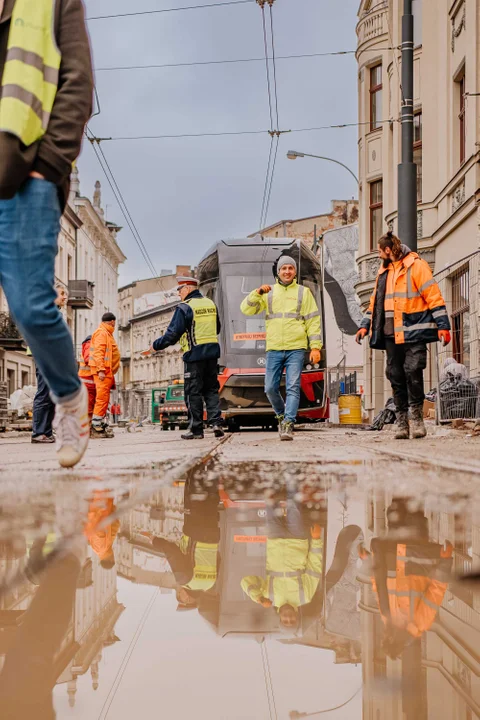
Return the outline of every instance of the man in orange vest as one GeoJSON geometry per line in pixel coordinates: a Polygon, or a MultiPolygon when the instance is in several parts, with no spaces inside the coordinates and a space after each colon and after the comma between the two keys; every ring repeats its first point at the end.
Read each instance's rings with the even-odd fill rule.
{"type": "Polygon", "coordinates": [[[111,522],[108,522],[108,518],[114,514],[116,510],[113,498],[110,495],[110,491],[95,491],[89,505],[88,512],[87,522],[84,529],[84,534],[87,538],[88,542],[97,556],[99,557],[101,566],[105,569],[112,569],[115,564],[115,557],[113,547],[114,542],[120,527],[120,521],[118,518],[111,522]]]}
{"type": "Polygon", "coordinates": [[[395,439],[409,439],[411,428],[413,438],[423,438],[427,434],[423,419],[424,389],[423,372],[427,365],[427,343],[441,341],[445,346],[451,342],[449,317],[444,299],[427,262],[401,242],[390,230],[378,242],[379,256],[383,262],[380,267],[374,291],[371,297],[370,304],[356,336],[359,344],[368,333],[371,348],[386,350],[386,375],[392,386],[396,410],[398,431],[395,439]],[[410,408],[411,427],[408,414],[410,408]]]}
{"type": "Polygon", "coordinates": [[[120,366],[120,354],[113,334],[115,329],[116,319],[114,313],[108,312],[102,316],[102,321],[99,327],[92,336],[90,347],[89,364],[95,384],[96,397],[92,420],[92,433],[97,437],[112,437],[112,433],[108,429],[107,414],[111,390],[116,386],[114,377],[120,366]]]}

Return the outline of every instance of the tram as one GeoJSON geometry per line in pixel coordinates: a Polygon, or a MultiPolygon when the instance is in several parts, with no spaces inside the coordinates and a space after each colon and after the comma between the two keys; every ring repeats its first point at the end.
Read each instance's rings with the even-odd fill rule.
{"type": "MultiPolygon", "coordinates": [[[[265,315],[245,316],[240,309],[241,302],[252,290],[263,284],[274,284],[273,269],[281,255],[289,255],[296,260],[298,271],[298,281],[312,291],[322,316],[322,333],[325,338],[322,276],[320,262],[303,242],[289,238],[269,238],[258,235],[248,239],[221,241],[212,246],[199,263],[197,274],[202,294],[216,302],[222,326],[220,336],[221,356],[219,362],[220,406],[228,428],[233,431],[249,426],[276,427],[276,422],[273,411],[264,391],[264,381],[266,361],[266,340],[265,315]]],[[[301,422],[325,421],[329,416],[329,403],[326,386],[326,352],[324,339],[320,364],[312,366],[309,360],[309,350],[305,354],[305,361],[301,379],[301,399],[297,419],[301,422]]],[[[286,384],[283,378],[282,387],[286,384]]]]}

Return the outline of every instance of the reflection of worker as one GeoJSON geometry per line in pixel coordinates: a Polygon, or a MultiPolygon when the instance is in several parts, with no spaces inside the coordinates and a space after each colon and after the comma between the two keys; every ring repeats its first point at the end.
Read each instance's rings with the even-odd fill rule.
{"type": "Polygon", "coordinates": [[[301,390],[301,374],[305,359],[305,351],[310,347],[310,361],[314,364],[320,363],[322,347],[320,313],[310,290],[296,282],[297,268],[295,260],[288,256],[282,256],[277,263],[277,276],[274,288],[269,285],[263,285],[249,294],[241,303],[241,311],[246,315],[256,315],[266,310],[266,361],[265,392],[274,410],[279,423],[280,440],[293,440],[293,429],[299,407],[301,390]],[[284,369],[286,373],[286,403],[280,393],[280,385],[284,369]]]}
{"type": "Polygon", "coordinates": [[[84,531],[90,545],[97,556],[99,557],[101,566],[106,569],[112,569],[115,564],[115,558],[113,548],[113,544],[120,527],[120,520],[117,519],[109,524],[108,519],[116,510],[113,499],[110,495],[110,491],[97,491],[94,495],[89,505],[87,522],[84,531]]]}
{"type": "Polygon", "coordinates": [[[310,603],[317,590],[322,575],[323,557],[323,541],[321,527],[315,524],[311,528],[306,509],[299,505],[293,498],[288,498],[285,510],[275,505],[267,508],[266,577],[248,576],[242,579],[241,586],[250,599],[266,608],[273,607],[277,610],[282,627],[294,629],[298,626],[298,611],[300,606],[310,603]]]}
{"type": "MultiPolygon", "coordinates": [[[[385,629],[383,646],[386,654],[393,659],[398,658],[406,647],[431,628],[447,590],[452,562],[452,545],[447,541],[444,546],[428,541],[428,522],[422,512],[409,513],[405,500],[396,498],[387,511],[389,527],[386,537],[373,539],[371,545],[373,564],[373,588],[377,595],[379,607],[385,629]]],[[[363,551],[364,557],[369,554],[363,551]]]]}
{"type": "Polygon", "coordinates": [[[219,524],[219,495],[216,486],[205,489],[193,488],[191,482],[187,481],[184,500],[184,521],[183,532],[179,545],[159,537],[151,537],[152,547],[164,553],[175,576],[177,584],[176,596],[178,603],[178,610],[187,610],[196,608],[202,596],[209,591],[213,591],[217,578],[218,564],[219,560],[218,549],[220,537],[219,524]]]}
{"type": "Polygon", "coordinates": [[[109,437],[108,429],[107,414],[111,391],[116,386],[114,377],[120,366],[120,355],[117,344],[113,336],[116,322],[115,314],[108,312],[102,316],[102,322],[91,338],[89,365],[95,381],[96,397],[92,421],[92,430],[101,437],[109,437]]]}
{"type": "MultiPolygon", "coordinates": [[[[90,422],[92,421],[96,398],[96,391],[95,382],[92,370],[90,367],[90,351],[92,336],[88,335],[82,343],[81,357],[79,367],[79,377],[86,388],[88,393],[88,411],[90,422]]],[[[93,431],[91,431],[91,436],[92,438],[93,431]]]]}
{"type": "Polygon", "coordinates": [[[160,351],[179,342],[182,348],[185,367],[184,382],[185,401],[188,409],[189,431],[181,436],[185,440],[200,439],[204,438],[203,409],[204,401],[207,413],[207,423],[213,430],[216,437],[224,437],[219,400],[218,361],[220,350],[218,339],[220,324],[217,309],[213,301],[203,296],[198,289],[198,280],[185,276],[176,278],[181,302],[176,309],[170,324],[163,336],[157,339],[149,349],[142,353],[146,355],[160,351]]]}

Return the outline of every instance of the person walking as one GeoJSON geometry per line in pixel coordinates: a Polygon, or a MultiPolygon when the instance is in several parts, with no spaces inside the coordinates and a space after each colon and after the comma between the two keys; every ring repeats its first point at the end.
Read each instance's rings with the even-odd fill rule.
{"type": "MultiPolygon", "coordinates": [[[[43,376],[36,366],[37,391],[33,403],[32,432],[31,442],[37,444],[54,443],[55,439],[53,432],[53,422],[55,414],[55,405],[50,396],[50,390],[43,376]]],[[[55,288],[57,295],[55,305],[61,310],[65,307],[68,301],[68,290],[59,282],[55,282],[55,288]]]]}
{"type": "Polygon", "coordinates": [[[241,311],[246,315],[255,315],[266,311],[266,359],[265,392],[278,420],[280,440],[293,440],[293,430],[300,402],[301,382],[301,374],[305,361],[305,353],[310,347],[310,362],[317,365],[320,361],[322,344],[321,331],[321,316],[312,293],[308,288],[297,283],[297,263],[292,257],[283,256],[278,260],[276,281],[273,288],[266,284],[251,292],[241,303],[241,311]],[[286,402],[280,392],[280,385],[284,369],[286,374],[286,402]]]}
{"type": "Polygon", "coordinates": [[[445,302],[428,264],[399,240],[390,230],[379,239],[378,250],[382,262],[368,309],[356,335],[357,342],[361,343],[364,337],[369,334],[371,348],[386,350],[386,376],[392,385],[397,418],[397,428],[396,439],[409,439],[411,430],[412,438],[423,438],[427,434],[423,418],[423,406],[425,397],[423,372],[427,365],[427,343],[441,341],[445,346],[451,342],[450,325],[445,302]],[[411,427],[408,414],[410,408],[411,427]]]}
{"type": "Polygon", "coordinates": [[[171,322],[164,335],[153,342],[152,346],[141,354],[149,355],[162,350],[179,342],[183,351],[184,368],[184,389],[189,421],[188,432],[180,436],[183,440],[204,439],[203,408],[204,401],[207,412],[207,423],[213,430],[216,437],[224,437],[219,399],[218,360],[220,353],[220,347],[218,343],[218,334],[220,330],[220,323],[215,303],[202,295],[198,289],[198,280],[191,277],[177,277],[178,289],[181,300],[175,311],[171,322]]]}
{"type": "Polygon", "coordinates": [[[31,350],[37,366],[49,389],[57,410],[53,426],[56,431],[57,456],[61,466],[70,467],[79,462],[88,445],[87,394],[78,377],[73,345],[67,326],[55,306],[54,269],[61,215],[67,201],[72,164],[79,155],[84,128],[92,109],[93,80],[91,58],[82,0],[0,0],[0,279],[12,316],[31,350]]]}
{"type": "Polygon", "coordinates": [[[89,420],[91,424],[96,398],[96,391],[95,382],[92,371],[90,367],[90,349],[92,336],[88,335],[82,343],[82,348],[78,374],[82,383],[85,385],[88,395],[88,410],[89,420]]]}
{"type": "Polygon", "coordinates": [[[118,403],[114,403],[111,407],[111,412],[113,420],[113,423],[116,424],[121,414],[121,409],[119,404],[118,403]]]}
{"type": "Polygon", "coordinates": [[[115,381],[114,377],[120,366],[120,353],[113,335],[117,319],[113,313],[107,312],[102,317],[102,322],[92,336],[90,347],[89,365],[94,379],[96,395],[92,419],[92,435],[98,437],[114,437],[108,426],[107,415],[111,390],[115,388],[115,381]]]}

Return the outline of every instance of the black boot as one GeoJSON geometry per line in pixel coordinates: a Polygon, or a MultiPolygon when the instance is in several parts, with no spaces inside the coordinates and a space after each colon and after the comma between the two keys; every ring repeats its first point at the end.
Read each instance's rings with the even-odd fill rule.
{"type": "Polygon", "coordinates": [[[195,434],[193,432],[189,431],[186,433],[181,435],[181,439],[186,440],[204,439],[204,435],[203,433],[195,434]]]}
{"type": "Polygon", "coordinates": [[[214,425],[212,428],[214,434],[216,438],[220,438],[224,437],[225,433],[223,429],[220,425],[214,425]]]}
{"type": "Polygon", "coordinates": [[[423,405],[419,405],[410,408],[412,420],[412,438],[419,439],[425,437],[427,433],[423,417],[423,405]]]}
{"type": "Polygon", "coordinates": [[[408,411],[396,412],[396,419],[397,431],[395,435],[395,439],[399,439],[403,440],[405,439],[409,439],[409,426],[408,411]]]}

